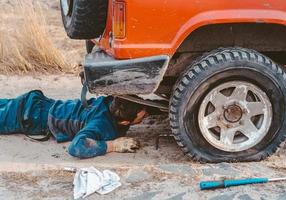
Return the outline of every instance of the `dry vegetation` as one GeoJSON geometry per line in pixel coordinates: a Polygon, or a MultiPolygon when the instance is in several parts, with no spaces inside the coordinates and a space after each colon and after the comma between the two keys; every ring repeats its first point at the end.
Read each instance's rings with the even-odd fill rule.
{"type": "Polygon", "coordinates": [[[5,74],[17,73],[20,74],[35,72],[46,73],[71,72],[74,70],[72,64],[66,62],[66,61],[60,50],[55,47],[51,39],[51,36],[47,32],[45,28],[45,18],[42,11],[41,6],[30,1],[22,1],[16,0],[14,6],[5,12],[16,16],[13,22],[4,16],[5,10],[2,10],[0,14],[0,73],[5,74]]]}

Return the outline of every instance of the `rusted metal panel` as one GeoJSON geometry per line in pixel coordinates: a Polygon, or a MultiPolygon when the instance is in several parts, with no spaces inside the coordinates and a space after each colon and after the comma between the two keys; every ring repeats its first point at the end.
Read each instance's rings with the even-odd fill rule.
{"type": "Polygon", "coordinates": [[[159,56],[155,56],[144,58],[133,59],[125,60],[116,60],[106,54],[102,52],[94,52],[87,55],[85,59],[84,69],[85,73],[85,77],[90,93],[105,94],[147,94],[151,93],[156,90],[164,75],[169,61],[169,57],[164,55],[159,56]]]}

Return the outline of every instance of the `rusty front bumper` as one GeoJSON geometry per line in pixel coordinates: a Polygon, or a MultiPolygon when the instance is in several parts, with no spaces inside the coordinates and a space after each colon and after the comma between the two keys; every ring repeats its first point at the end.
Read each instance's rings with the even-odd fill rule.
{"type": "Polygon", "coordinates": [[[84,64],[84,68],[85,80],[88,87],[90,93],[103,94],[112,94],[116,95],[129,94],[149,94],[155,91],[159,85],[163,77],[168,65],[169,60],[169,56],[163,55],[142,58],[123,60],[116,60],[102,51],[96,50],[91,53],[86,55],[84,64]]]}

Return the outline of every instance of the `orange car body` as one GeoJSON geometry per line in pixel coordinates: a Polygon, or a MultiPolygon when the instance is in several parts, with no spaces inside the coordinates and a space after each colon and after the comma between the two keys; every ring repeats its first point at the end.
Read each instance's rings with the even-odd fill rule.
{"type": "Polygon", "coordinates": [[[111,46],[110,42],[112,29],[113,7],[114,3],[118,1],[109,0],[109,12],[105,31],[98,44],[100,48],[104,50],[110,55],[117,59],[124,59],[146,57],[156,55],[167,55],[172,56],[183,41],[195,30],[203,26],[213,24],[250,22],[259,23],[266,23],[286,25],[286,4],[285,0],[231,0],[216,0],[212,1],[208,0],[151,0],[153,1],[131,0],[119,1],[125,3],[125,37],[121,39],[113,38],[111,46]]]}
{"type": "Polygon", "coordinates": [[[85,61],[85,73],[90,93],[126,94],[148,94],[153,93],[170,94],[177,79],[189,64],[204,53],[223,47],[233,47],[237,46],[255,50],[263,53],[282,65],[286,63],[286,4],[285,0],[184,0],[154,0],[150,1],[134,0],[109,0],[108,12],[105,29],[100,38],[93,40],[97,47],[95,51],[87,55],[85,61]]]}

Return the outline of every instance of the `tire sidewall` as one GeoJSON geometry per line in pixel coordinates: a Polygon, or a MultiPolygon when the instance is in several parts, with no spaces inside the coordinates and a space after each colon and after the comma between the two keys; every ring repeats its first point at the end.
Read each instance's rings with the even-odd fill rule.
{"type": "Polygon", "coordinates": [[[62,1],[63,0],[60,0],[60,4],[62,16],[62,18],[65,29],[70,29],[70,25],[72,24],[73,14],[75,8],[76,2],[78,0],[73,0],[73,4],[72,9],[70,16],[65,15],[63,10],[62,1]]]}
{"type": "Polygon", "coordinates": [[[193,154],[201,154],[204,159],[210,162],[233,161],[244,161],[257,160],[262,157],[265,152],[272,148],[271,145],[276,145],[280,144],[282,135],[286,130],[286,126],[284,114],[285,112],[285,97],[286,93],[284,80],[282,75],[277,75],[270,66],[266,66],[265,64],[243,60],[231,62],[223,62],[213,65],[206,70],[195,70],[193,65],[191,67],[194,77],[186,87],[186,89],[182,92],[180,105],[178,109],[178,114],[177,118],[179,122],[180,136],[185,146],[193,151],[193,154]],[[271,126],[266,136],[255,146],[247,150],[239,152],[225,152],[214,147],[207,142],[200,131],[197,120],[200,103],[205,95],[212,89],[222,83],[232,80],[242,80],[244,79],[256,85],[266,93],[272,103],[273,115],[271,126]],[[192,127],[192,131],[188,131],[185,126],[187,120],[189,120],[192,127]],[[273,84],[271,88],[277,90],[271,96],[270,91],[267,91],[270,83],[273,84]],[[189,118],[186,120],[187,112],[189,118]],[[232,75],[228,77],[231,73],[232,75]]]}

